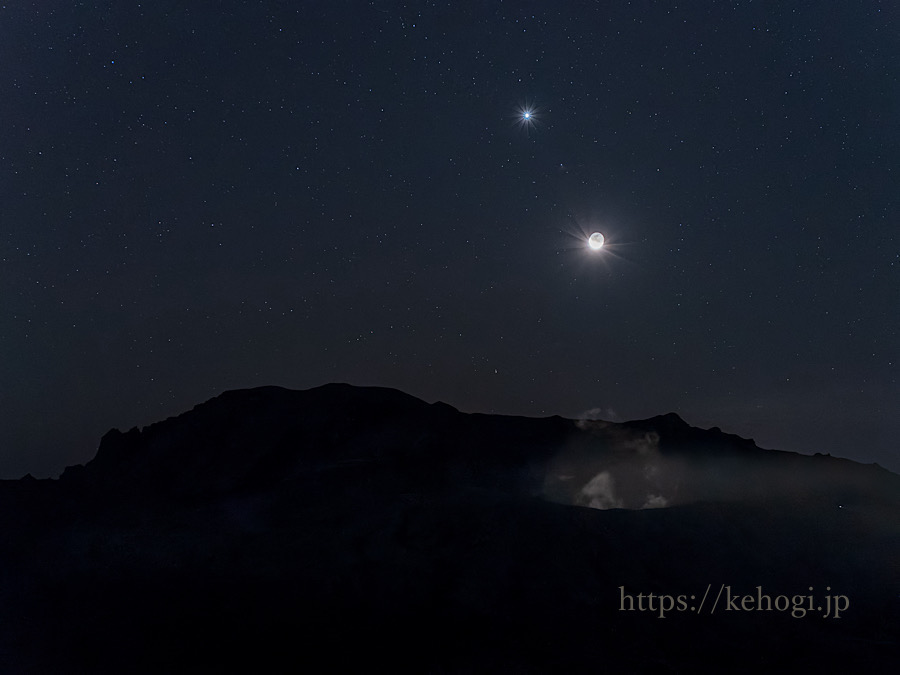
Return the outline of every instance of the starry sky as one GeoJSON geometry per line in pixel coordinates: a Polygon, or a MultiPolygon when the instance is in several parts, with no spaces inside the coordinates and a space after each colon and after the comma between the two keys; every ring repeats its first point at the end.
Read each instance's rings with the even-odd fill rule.
{"type": "Polygon", "coordinates": [[[900,12],[896,3],[871,1],[537,2],[106,2],[45,1],[0,6],[0,477],[49,476],[92,457],[105,430],[149,425],[230,389],[272,384],[302,389],[336,381],[398,388],[429,401],[442,400],[464,411],[624,420],[677,411],[688,423],[752,437],[761,447],[839,455],[900,471],[898,357],[900,350],[900,189],[900,12]],[[605,248],[591,253],[585,240],[595,230],[606,235],[605,248]]]}

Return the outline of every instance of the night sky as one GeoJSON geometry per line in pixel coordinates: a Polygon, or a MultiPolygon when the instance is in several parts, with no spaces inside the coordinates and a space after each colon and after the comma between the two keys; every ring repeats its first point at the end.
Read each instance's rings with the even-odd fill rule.
{"type": "Polygon", "coordinates": [[[459,2],[49,2],[5,4],[0,15],[0,477],[49,476],[90,459],[106,429],[149,425],[230,389],[272,384],[303,389],[334,381],[398,388],[428,401],[442,400],[464,411],[624,420],[676,411],[689,423],[754,438],[761,447],[839,455],[900,471],[900,256],[900,10],[895,2],[459,2]],[[596,230],[606,235],[605,248],[591,252],[586,237],[596,230]]]}

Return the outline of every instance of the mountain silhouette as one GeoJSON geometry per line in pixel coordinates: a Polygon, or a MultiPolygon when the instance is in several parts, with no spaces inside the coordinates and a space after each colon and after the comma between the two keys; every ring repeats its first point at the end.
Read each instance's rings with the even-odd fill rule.
{"type": "Polygon", "coordinates": [[[443,403],[430,404],[393,389],[332,384],[305,391],[268,387],[226,392],[180,415],[140,429],[107,432],[91,462],[67,469],[58,480],[1,481],[0,506],[4,525],[0,548],[0,672],[278,672],[305,668],[332,673],[361,667],[403,672],[699,672],[894,671],[900,632],[900,477],[878,467],[832,457],[768,450],[716,428],[698,430],[673,413],[625,423],[462,413],[443,403]],[[747,596],[772,609],[748,609],[726,599],[747,596]],[[825,612],[846,604],[837,619],[825,612]],[[708,611],[718,594],[718,614],[708,611]]]}

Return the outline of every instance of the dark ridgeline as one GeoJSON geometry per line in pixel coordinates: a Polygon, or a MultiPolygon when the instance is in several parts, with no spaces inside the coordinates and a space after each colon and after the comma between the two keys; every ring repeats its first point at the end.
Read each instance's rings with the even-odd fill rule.
{"type": "Polygon", "coordinates": [[[760,449],[753,442],[714,430],[695,429],[673,414],[624,424],[464,414],[443,403],[430,405],[395,390],[331,385],[303,392],[270,387],[224,393],[184,414],[139,430],[107,432],[93,461],[67,470],[58,481],[26,479],[1,482],[0,673],[345,671],[352,668],[421,673],[506,672],[893,672],[897,662],[900,618],[900,478],[874,465],[760,449]],[[826,595],[846,595],[850,605],[839,619],[774,611],[708,611],[721,584],[730,585],[734,594],[811,595],[822,605],[826,595]],[[622,585],[629,594],[701,595],[712,586],[704,612],[619,611],[622,585]]]}

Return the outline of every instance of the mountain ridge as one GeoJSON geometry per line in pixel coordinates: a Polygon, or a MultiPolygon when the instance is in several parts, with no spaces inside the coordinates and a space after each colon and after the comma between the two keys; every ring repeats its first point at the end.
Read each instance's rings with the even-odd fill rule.
{"type": "Polygon", "coordinates": [[[105,433],[96,457],[55,480],[0,481],[0,567],[0,666],[8,673],[276,672],[315,664],[320,673],[372,667],[407,673],[596,672],[598,666],[629,672],[723,672],[843,671],[894,672],[900,626],[900,476],[849,460],[760,449],[750,440],[692,427],[672,414],[627,423],[472,414],[389,390],[332,385],[303,392],[274,387],[230,391],[147,428],[105,433]],[[807,609],[804,620],[785,612],[702,614],[690,610],[686,599],[729,587],[729,592],[802,598],[804,608],[827,592],[850,600],[839,622],[807,609]],[[685,609],[667,614],[622,610],[622,593],[685,598],[685,609]]]}
{"type": "MultiPolygon", "coordinates": [[[[732,484],[743,486],[740,495],[772,496],[772,489],[751,491],[749,481],[783,483],[776,492],[788,495],[795,489],[778,474],[786,468],[823,474],[839,464],[849,486],[872,479],[885,482],[900,478],[883,468],[833,457],[759,448],[754,441],[719,430],[693,427],[674,412],[620,423],[597,420],[575,420],[552,416],[542,418],[462,412],[443,402],[428,403],[396,389],[333,383],[305,390],[268,386],[226,391],[176,416],[125,432],[113,428],[104,435],[95,457],[85,464],[66,468],[59,480],[65,483],[89,480],[95,487],[113,482],[128,487],[171,486],[174,492],[226,491],[263,483],[336,463],[370,461],[426,464],[433,461],[442,470],[455,463],[477,473],[479,467],[498,473],[504,466],[531,471],[530,479],[517,487],[530,494],[553,494],[553,499],[579,503],[566,484],[573,471],[584,474],[582,485],[609,468],[611,485],[630,483],[632,493],[642,484],[647,499],[611,497],[604,503],[637,509],[650,498],[659,506],[699,499],[724,498],[732,484]],[[565,465],[556,484],[548,476],[556,465],[565,465]],[[742,465],[744,472],[729,468],[728,462],[742,465]],[[703,488],[691,491],[691,480],[703,488]]],[[[828,490],[836,479],[828,477],[828,490]]]]}

